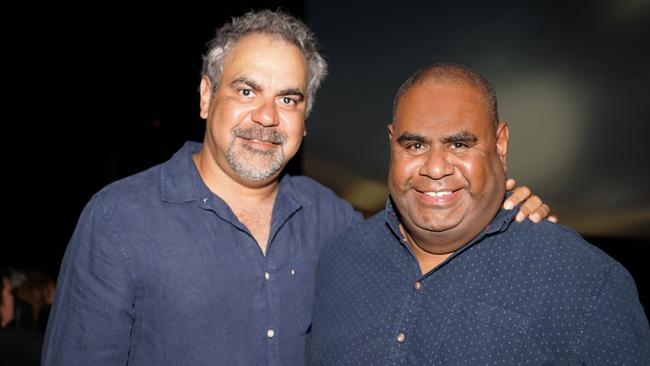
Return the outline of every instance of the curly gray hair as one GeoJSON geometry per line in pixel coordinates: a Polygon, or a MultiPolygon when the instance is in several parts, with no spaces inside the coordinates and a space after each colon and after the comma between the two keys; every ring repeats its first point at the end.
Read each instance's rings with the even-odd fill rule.
{"type": "Polygon", "coordinates": [[[216,92],[217,85],[222,72],[225,57],[236,42],[241,38],[252,33],[259,33],[275,35],[296,46],[301,50],[308,64],[309,72],[308,78],[306,114],[308,115],[313,106],[316,92],[327,73],[327,64],[323,57],[319,54],[317,41],[313,33],[303,22],[288,14],[278,11],[263,10],[249,12],[240,17],[233,17],[231,22],[227,23],[217,30],[216,35],[208,44],[208,51],[203,57],[203,65],[202,74],[208,76],[213,88],[212,93],[216,92]]]}

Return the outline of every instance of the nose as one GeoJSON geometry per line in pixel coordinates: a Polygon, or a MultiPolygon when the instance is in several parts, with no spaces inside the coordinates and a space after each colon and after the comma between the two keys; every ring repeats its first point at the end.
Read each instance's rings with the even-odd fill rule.
{"type": "Polygon", "coordinates": [[[279,121],[278,113],[277,108],[274,101],[262,101],[251,114],[251,117],[253,121],[265,127],[270,127],[278,125],[279,121]]]}
{"type": "Polygon", "coordinates": [[[433,179],[441,179],[454,173],[454,168],[453,164],[449,160],[449,156],[441,149],[432,149],[429,153],[428,157],[421,166],[419,171],[420,175],[427,176],[433,179]]]}

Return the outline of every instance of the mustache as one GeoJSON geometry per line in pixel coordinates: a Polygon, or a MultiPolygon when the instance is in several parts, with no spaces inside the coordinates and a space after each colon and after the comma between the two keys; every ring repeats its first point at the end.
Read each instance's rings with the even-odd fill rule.
{"type": "Polygon", "coordinates": [[[232,132],[233,136],[240,138],[251,139],[278,144],[283,144],[285,141],[285,137],[277,131],[275,129],[262,127],[263,126],[255,126],[245,129],[241,128],[237,128],[232,132]]]}

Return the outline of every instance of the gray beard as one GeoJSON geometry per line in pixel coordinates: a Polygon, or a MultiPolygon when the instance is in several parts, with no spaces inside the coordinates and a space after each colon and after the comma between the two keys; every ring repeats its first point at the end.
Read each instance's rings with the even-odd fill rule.
{"type": "Polygon", "coordinates": [[[259,150],[245,144],[238,148],[235,145],[237,137],[254,138],[279,144],[279,148],[285,139],[274,131],[271,132],[259,127],[245,130],[237,129],[233,131],[234,140],[229,144],[226,154],[226,158],[230,166],[239,176],[252,181],[260,181],[268,179],[284,167],[285,163],[285,159],[281,149],[277,148],[270,151],[266,150],[259,150]]]}

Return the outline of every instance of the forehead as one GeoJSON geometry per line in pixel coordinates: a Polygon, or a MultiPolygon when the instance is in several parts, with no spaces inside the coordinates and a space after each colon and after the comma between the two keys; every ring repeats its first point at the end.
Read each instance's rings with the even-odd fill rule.
{"type": "Polygon", "coordinates": [[[481,92],[476,88],[470,85],[462,83],[447,83],[425,82],[411,87],[401,96],[396,112],[395,129],[399,131],[406,130],[413,132],[418,131],[428,132],[441,129],[453,131],[464,130],[471,131],[489,129],[493,124],[487,106],[487,101],[481,92]]]}
{"type": "Polygon", "coordinates": [[[307,63],[304,56],[299,48],[277,36],[254,33],[240,38],[231,49],[225,59],[221,78],[235,78],[245,75],[264,82],[270,79],[276,82],[281,82],[293,87],[306,85],[307,76],[307,63]]]}

